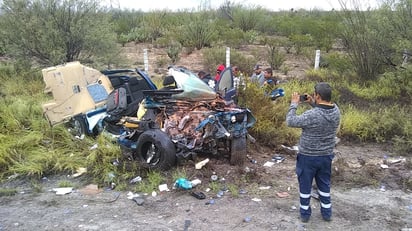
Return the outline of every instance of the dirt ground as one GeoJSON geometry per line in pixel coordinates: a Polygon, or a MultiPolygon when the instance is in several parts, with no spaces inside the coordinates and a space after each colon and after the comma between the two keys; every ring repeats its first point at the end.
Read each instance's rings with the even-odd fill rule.
{"type": "MultiPolygon", "coordinates": [[[[41,182],[41,192],[36,192],[29,182],[12,180],[3,183],[2,188],[13,187],[19,191],[15,196],[0,196],[0,230],[412,230],[412,195],[410,191],[402,191],[397,184],[389,184],[382,180],[379,184],[366,187],[349,187],[341,182],[334,182],[332,187],[333,219],[330,223],[323,221],[320,214],[319,202],[313,197],[311,201],[313,213],[309,223],[301,223],[299,219],[299,196],[296,177],[294,173],[295,157],[292,152],[275,153],[266,148],[256,148],[251,147],[249,153],[251,160],[242,167],[230,166],[227,160],[212,159],[201,170],[195,170],[191,163],[185,163],[189,169],[191,165],[193,172],[190,179],[200,179],[202,183],[191,190],[173,189],[173,185],[168,185],[169,191],[156,191],[156,195],[145,195],[134,192],[112,190],[108,187],[97,190],[86,190],[87,185],[81,185],[70,193],[58,196],[53,189],[57,187],[59,181],[71,181],[78,186],[82,177],[74,178],[67,176],[50,176],[41,182]],[[249,175],[251,184],[238,188],[239,192],[233,192],[223,187],[236,179],[249,175]],[[218,181],[226,180],[218,193],[208,190],[213,172],[218,176],[218,181]],[[206,199],[196,199],[190,192],[204,192],[206,199]],[[277,154],[286,158],[279,163],[272,161],[272,156],[277,154]],[[273,167],[263,166],[268,162],[273,162],[273,167]],[[129,199],[130,193],[134,193],[135,199],[129,199]]],[[[387,172],[403,169],[404,162],[389,164],[387,169],[380,167],[385,155],[392,156],[383,147],[374,145],[359,145],[355,147],[343,144],[337,146],[334,164],[335,172],[340,158],[344,159],[348,167],[340,171],[357,172],[365,166],[374,166],[376,171],[387,172]],[[359,165],[358,157],[362,157],[365,162],[363,166],[359,165]]],[[[395,162],[402,158],[390,156],[388,160],[395,162]]]]}

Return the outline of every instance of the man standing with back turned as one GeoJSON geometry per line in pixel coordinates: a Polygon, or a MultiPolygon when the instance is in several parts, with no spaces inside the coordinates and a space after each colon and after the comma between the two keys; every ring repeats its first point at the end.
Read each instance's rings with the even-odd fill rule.
{"type": "Polygon", "coordinates": [[[300,195],[300,216],[302,222],[308,222],[311,215],[310,199],[311,195],[312,182],[314,177],[318,189],[320,204],[320,210],[323,218],[326,222],[331,220],[332,212],[330,192],[331,178],[331,166],[334,155],[333,150],[335,146],[335,137],[340,121],[340,111],[336,104],[331,102],[332,90],[328,83],[323,82],[316,84],[314,94],[301,96],[295,92],[292,94],[291,103],[286,118],[287,126],[293,127],[302,128],[302,132],[299,142],[299,151],[297,156],[296,169],[296,173],[298,178],[300,195]],[[314,107],[300,115],[296,115],[297,105],[303,101],[309,103],[314,107]]]}

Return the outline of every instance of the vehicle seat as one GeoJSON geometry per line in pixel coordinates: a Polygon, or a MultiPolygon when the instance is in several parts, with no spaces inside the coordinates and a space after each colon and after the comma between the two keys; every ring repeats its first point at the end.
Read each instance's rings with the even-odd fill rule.
{"type": "Polygon", "coordinates": [[[142,91],[150,89],[144,79],[140,80],[134,77],[131,77],[127,83],[124,85],[126,85],[129,92],[131,98],[131,102],[129,103],[137,101],[139,102],[143,100],[144,96],[142,91]]]}

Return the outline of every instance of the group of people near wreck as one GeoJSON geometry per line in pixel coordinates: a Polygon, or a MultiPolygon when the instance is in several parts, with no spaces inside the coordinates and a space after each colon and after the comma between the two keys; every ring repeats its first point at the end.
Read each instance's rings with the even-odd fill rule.
{"type": "MultiPolygon", "coordinates": [[[[254,83],[261,87],[273,87],[279,84],[279,80],[273,76],[273,69],[269,67],[262,70],[262,67],[259,65],[255,65],[253,72],[249,80],[254,83]]],[[[214,76],[202,70],[197,73],[198,77],[211,87],[213,88],[220,79],[222,73],[226,68],[224,64],[219,64],[217,68],[214,76]]],[[[246,80],[243,74],[240,70],[238,66],[232,66],[231,69],[232,69],[234,86],[235,88],[244,87],[246,80]]]]}
{"type": "MultiPolygon", "coordinates": [[[[231,68],[233,79],[233,84],[234,88],[238,89],[240,88],[244,90],[247,82],[253,83],[262,88],[265,94],[269,94],[270,91],[276,89],[280,81],[273,76],[273,70],[269,67],[264,69],[259,65],[255,65],[253,69],[253,74],[249,77],[245,77],[243,73],[240,70],[238,66],[232,66],[231,68]]],[[[197,77],[207,84],[210,88],[215,89],[216,86],[221,77],[222,72],[226,69],[226,65],[221,64],[216,68],[216,72],[214,76],[210,73],[202,70],[197,73],[197,77]]],[[[176,88],[176,85],[173,76],[166,76],[163,81],[163,88],[159,90],[168,90],[176,88]]]]}

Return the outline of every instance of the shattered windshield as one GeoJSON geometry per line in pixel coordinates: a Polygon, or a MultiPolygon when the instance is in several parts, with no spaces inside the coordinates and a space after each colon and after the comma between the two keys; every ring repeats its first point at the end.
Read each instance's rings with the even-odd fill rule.
{"type": "Polygon", "coordinates": [[[217,97],[217,93],[193,73],[189,71],[184,69],[170,68],[168,73],[173,76],[175,80],[177,88],[183,90],[183,93],[173,95],[173,98],[178,99],[193,101],[208,100],[212,100],[217,97]]]}

